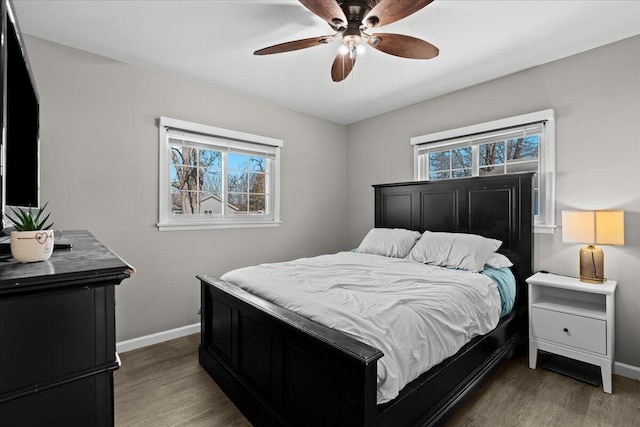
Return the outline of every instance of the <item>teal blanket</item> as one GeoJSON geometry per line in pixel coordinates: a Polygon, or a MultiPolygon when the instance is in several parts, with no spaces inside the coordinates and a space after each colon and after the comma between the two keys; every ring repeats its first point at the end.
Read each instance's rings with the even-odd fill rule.
{"type": "Polygon", "coordinates": [[[509,314],[513,307],[516,294],[516,281],[513,274],[509,268],[502,268],[498,269],[485,266],[485,268],[481,273],[486,275],[492,279],[497,285],[501,299],[501,317],[509,314]]]}

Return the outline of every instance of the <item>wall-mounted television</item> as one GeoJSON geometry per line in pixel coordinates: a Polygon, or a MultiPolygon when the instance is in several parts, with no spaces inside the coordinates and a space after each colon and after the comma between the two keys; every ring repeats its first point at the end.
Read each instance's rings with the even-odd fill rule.
{"type": "MultiPolygon", "coordinates": [[[[39,207],[40,162],[39,157],[39,99],[24,43],[16,17],[12,2],[8,0],[0,0],[2,4],[1,16],[2,30],[2,45],[0,51],[1,92],[2,98],[0,119],[2,123],[2,138],[1,142],[2,164],[0,171],[2,178],[1,196],[3,214],[7,206],[28,207],[39,207]]],[[[3,226],[10,225],[4,222],[3,226]]]]}

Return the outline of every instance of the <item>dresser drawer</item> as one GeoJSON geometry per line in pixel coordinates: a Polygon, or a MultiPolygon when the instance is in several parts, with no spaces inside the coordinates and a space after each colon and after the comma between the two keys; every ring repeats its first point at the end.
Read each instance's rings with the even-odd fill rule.
{"type": "Polygon", "coordinates": [[[115,368],[114,285],[94,286],[16,295],[0,299],[0,401],[9,396],[27,391],[34,391],[72,378],[115,368]]]}
{"type": "Polygon", "coordinates": [[[548,310],[535,307],[532,307],[532,324],[533,336],[555,342],[560,344],[590,351],[601,354],[606,354],[606,321],[548,310]]]}
{"type": "Polygon", "coordinates": [[[0,426],[9,427],[15,426],[26,427],[59,426],[72,427],[76,426],[109,427],[114,425],[113,400],[113,371],[93,375],[40,391],[0,404],[0,426]]]}

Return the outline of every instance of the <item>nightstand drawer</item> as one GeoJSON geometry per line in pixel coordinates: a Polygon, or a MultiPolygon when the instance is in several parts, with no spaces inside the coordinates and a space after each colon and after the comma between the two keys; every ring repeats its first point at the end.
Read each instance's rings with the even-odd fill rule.
{"type": "Polygon", "coordinates": [[[606,354],[606,321],[548,310],[532,307],[532,327],[534,336],[561,344],[602,354],[606,354]]]}

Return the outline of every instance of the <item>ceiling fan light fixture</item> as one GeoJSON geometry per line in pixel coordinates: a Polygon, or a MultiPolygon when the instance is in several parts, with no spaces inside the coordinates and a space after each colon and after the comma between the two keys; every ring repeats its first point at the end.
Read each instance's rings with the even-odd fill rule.
{"type": "Polygon", "coordinates": [[[358,29],[349,29],[342,33],[343,43],[343,44],[348,45],[354,44],[354,45],[358,44],[361,38],[361,31],[358,29]]]}
{"type": "Polygon", "coordinates": [[[356,52],[358,56],[359,56],[363,55],[366,51],[365,46],[360,44],[356,46],[356,52]]]}
{"type": "Polygon", "coordinates": [[[361,46],[355,41],[350,41],[347,46],[345,43],[345,45],[348,49],[349,56],[351,60],[355,60],[359,53],[359,49],[361,46]]]}
{"type": "Polygon", "coordinates": [[[341,45],[339,49],[339,53],[342,55],[345,55],[349,53],[349,47],[343,44],[344,45],[341,45]]]}

